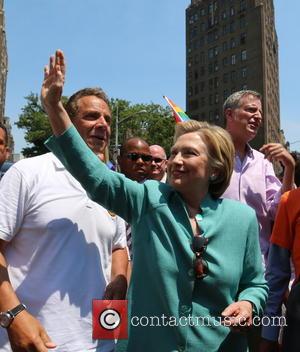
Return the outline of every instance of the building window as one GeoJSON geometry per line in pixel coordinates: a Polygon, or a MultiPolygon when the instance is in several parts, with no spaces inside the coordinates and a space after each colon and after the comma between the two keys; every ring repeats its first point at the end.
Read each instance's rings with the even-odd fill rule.
{"type": "Polygon", "coordinates": [[[214,56],[217,56],[219,52],[219,49],[217,45],[215,48],[214,46],[214,56]]]}
{"type": "Polygon", "coordinates": [[[231,64],[234,65],[236,64],[236,55],[234,54],[232,55],[231,56],[231,64]]]}
{"type": "Polygon", "coordinates": [[[196,84],[194,87],[194,91],[195,95],[198,95],[199,91],[199,86],[196,84]]]}
{"type": "Polygon", "coordinates": [[[219,112],[217,109],[215,112],[215,120],[218,121],[220,117],[219,116],[219,112]]]}
{"type": "Polygon", "coordinates": [[[246,0],[240,0],[240,10],[242,11],[246,10],[247,4],[246,5],[246,0]]]}
{"type": "Polygon", "coordinates": [[[223,100],[226,100],[228,98],[229,94],[228,90],[226,88],[223,92],[223,100]]]}
{"type": "Polygon", "coordinates": [[[223,48],[223,52],[224,52],[228,49],[228,45],[227,40],[225,43],[224,41],[222,46],[223,48]]]}
{"type": "Polygon", "coordinates": [[[216,92],[215,97],[215,104],[218,104],[219,102],[219,96],[216,92]]]}
{"type": "Polygon", "coordinates": [[[222,14],[222,18],[224,21],[227,17],[227,11],[225,10],[222,14]]]}
{"type": "Polygon", "coordinates": [[[219,86],[219,79],[220,78],[216,77],[214,79],[214,88],[218,88],[219,86]]]}
{"type": "Polygon", "coordinates": [[[200,74],[202,77],[205,73],[205,67],[203,66],[201,66],[200,70],[200,74]]]}
{"type": "Polygon", "coordinates": [[[197,80],[198,78],[198,70],[195,70],[194,73],[194,79],[197,80]]]}
{"type": "Polygon", "coordinates": [[[247,67],[243,67],[241,70],[241,76],[244,78],[248,77],[247,76],[247,67]]]}
{"type": "Polygon", "coordinates": [[[229,24],[227,24],[223,26],[223,35],[227,34],[229,31],[229,24]]]}
{"type": "Polygon", "coordinates": [[[234,48],[236,46],[236,42],[235,38],[231,38],[230,45],[231,48],[234,48]]]}
{"type": "Polygon", "coordinates": [[[208,71],[210,75],[213,71],[213,63],[209,63],[208,67],[208,71]]]}
{"type": "Polygon", "coordinates": [[[209,32],[207,36],[207,42],[210,43],[214,42],[214,32],[209,32]]]}
{"type": "Polygon", "coordinates": [[[235,30],[235,22],[231,22],[230,25],[230,33],[233,33],[235,30]]]}
{"type": "Polygon", "coordinates": [[[235,11],[234,7],[231,7],[230,10],[230,16],[234,16],[235,15],[235,11]]]}
{"type": "Polygon", "coordinates": [[[200,63],[204,64],[205,62],[205,54],[206,53],[202,52],[200,54],[200,63]]]}
{"type": "Polygon", "coordinates": [[[206,29],[206,25],[204,22],[200,24],[201,31],[205,31],[206,29]]]}
{"type": "Polygon", "coordinates": [[[213,96],[211,93],[209,96],[209,105],[213,105],[213,96]]]}
{"type": "Polygon", "coordinates": [[[223,62],[222,60],[223,64],[223,68],[224,67],[228,65],[228,57],[223,58],[223,62]]]}
{"type": "Polygon", "coordinates": [[[241,60],[244,61],[247,59],[247,51],[246,50],[242,50],[241,53],[241,60]]]}
{"type": "Polygon", "coordinates": [[[241,33],[240,38],[240,44],[242,45],[246,43],[246,33],[241,33]]]}
{"type": "Polygon", "coordinates": [[[208,51],[208,58],[211,59],[214,57],[214,49],[212,48],[211,47],[208,51]]]}
{"type": "Polygon", "coordinates": [[[248,89],[246,84],[242,85],[242,90],[247,90],[248,89]]]}
{"type": "Polygon", "coordinates": [[[235,81],[236,77],[236,71],[231,71],[231,81],[235,81]]]}
{"type": "Polygon", "coordinates": [[[203,45],[204,47],[205,42],[205,38],[204,37],[200,37],[199,41],[198,42],[198,46],[200,49],[203,45]]]}
{"type": "Polygon", "coordinates": [[[205,106],[205,97],[201,97],[200,102],[201,106],[205,106]]]}
{"type": "Polygon", "coordinates": [[[209,111],[209,121],[212,121],[213,119],[213,112],[211,111],[209,111]]]}
{"type": "Polygon", "coordinates": [[[214,70],[216,73],[219,69],[218,63],[216,60],[214,63],[214,70]]]}
{"type": "Polygon", "coordinates": [[[200,83],[200,91],[204,91],[205,86],[205,82],[203,81],[201,82],[200,83]]]}
{"type": "Polygon", "coordinates": [[[240,19],[240,28],[245,28],[246,26],[246,20],[245,16],[242,16],[240,19]]]}
{"type": "Polygon", "coordinates": [[[201,16],[205,16],[205,8],[201,8],[200,10],[200,14],[201,16]]]}
{"type": "Polygon", "coordinates": [[[213,79],[209,79],[209,89],[212,90],[213,86],[213,79]]]}
{"type": "Polygon", "coordinates": [[[228,82],[229,74],[228,73],[224,73],[223,76],[223,82],[226,83],[228,82]]]}

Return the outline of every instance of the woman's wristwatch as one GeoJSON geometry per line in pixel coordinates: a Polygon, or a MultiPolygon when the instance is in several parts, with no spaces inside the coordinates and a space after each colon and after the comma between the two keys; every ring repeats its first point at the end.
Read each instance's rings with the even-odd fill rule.
{"type": "Polygon", "coordinates": [[[19,305],[12,309],[6,312],[0,312],[0,326],[3,328],[8,328],[16,316],[21,312],[26,309],[26,306],[23,304],[19,304],[19,305]]]}

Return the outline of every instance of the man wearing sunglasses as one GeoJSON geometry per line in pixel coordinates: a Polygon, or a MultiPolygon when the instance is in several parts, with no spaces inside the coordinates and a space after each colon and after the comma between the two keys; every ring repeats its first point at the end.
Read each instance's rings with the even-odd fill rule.
{"type": "Polygon", "coordinates": [[[149,178],[151,167],[151,162],[152,158],[149,146],[147,142],[142,139],[138,137],[134,137],[126,140],[121,147],[120,151],[120,155],[118,158],[118,163],[120,167],[120,171],[127,177],[138,182],[142,182],[149,178]]]}
{"type": "Polygon", "coordinates": [[[166,171],[167,167],[167,157],[164,148],[158,145],[150,145],[150,150],[152,157],[151,167],[150,178],[161,182],[166,182],[167,175],[166,171]]]}

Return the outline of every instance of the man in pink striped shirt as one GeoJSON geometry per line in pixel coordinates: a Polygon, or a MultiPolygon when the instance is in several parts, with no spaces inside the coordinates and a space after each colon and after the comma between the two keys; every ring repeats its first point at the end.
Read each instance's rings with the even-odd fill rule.
{"type": "Polygon", "coordinates": [[[222,197],[238,200],[251,206],[256,212],[259,225],[261,250],[265,260],[267,259],[272,224],[281,195],[294,187],[294,173],[295,163],[293,158],[287,150],[279,143],[269,143],[262,146],[259,151],[250,147],[249,142],[254,139],[262,122],[263,118],[261,95],[254,91],[245,90],[234,93],[228,97],[224,104],[224,114],[226,121],[226,128],[232,138],[235,148],[235,165],[230,184],[222,197]],[[282,185],[275,175],[272,163],[273,161],[281,162],[284,167],[284,177],[283,175],[282,185]]]}

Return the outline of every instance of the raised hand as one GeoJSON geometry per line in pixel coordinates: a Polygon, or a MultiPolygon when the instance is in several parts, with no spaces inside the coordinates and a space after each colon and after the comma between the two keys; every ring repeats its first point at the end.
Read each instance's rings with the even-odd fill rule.
{"type": "Polygon", "coordinates": [[[270,143],[264,145],[260,148],[260,152],[264,153],[266,158],[271,162],[276,161],[280,162],[286,167],[292,166],[292,168],[295,164],[294,160],[292,156],[281,143],[270,143]]]}
{"type": "Polygon", "coordinates": [[[66,67],[65,64],[64,55],[61,50],[57,50],[54,56],[53,55],[50,57],[49,64],[44,67],[44,80],[42,86],[41,93],[41,97],[42,103],[46,111],[49,109],[54,108],[60,104],[65,78],[66,67]]]}
{"type": "Polygon", "coordinates": [[[44,71],[44,80],[42,85],[41,94],[41,99],[43,107],[48,115],[51,126],[54,134],[58,136],[66,131],[71,124],[70,119],[61,101],[61,98],[65,79],[65,75],[66,69],[64,55],[61,50],[56,50],[55,56],[51,56],[49,61],[49,65],[45,66],[44,71]]]}
{"type": "Polygon", "coordinates": [[[50,349],[56,348],[56,344],[52,342],[50,338],[47,334],[45,330],[38,320],[31,315],[27,311],[23,311],[15,318],[10,326],[7,330],[11,346],[12,352],[25,352],[29,351],[40,352],[46,352],[50,349]]]}

